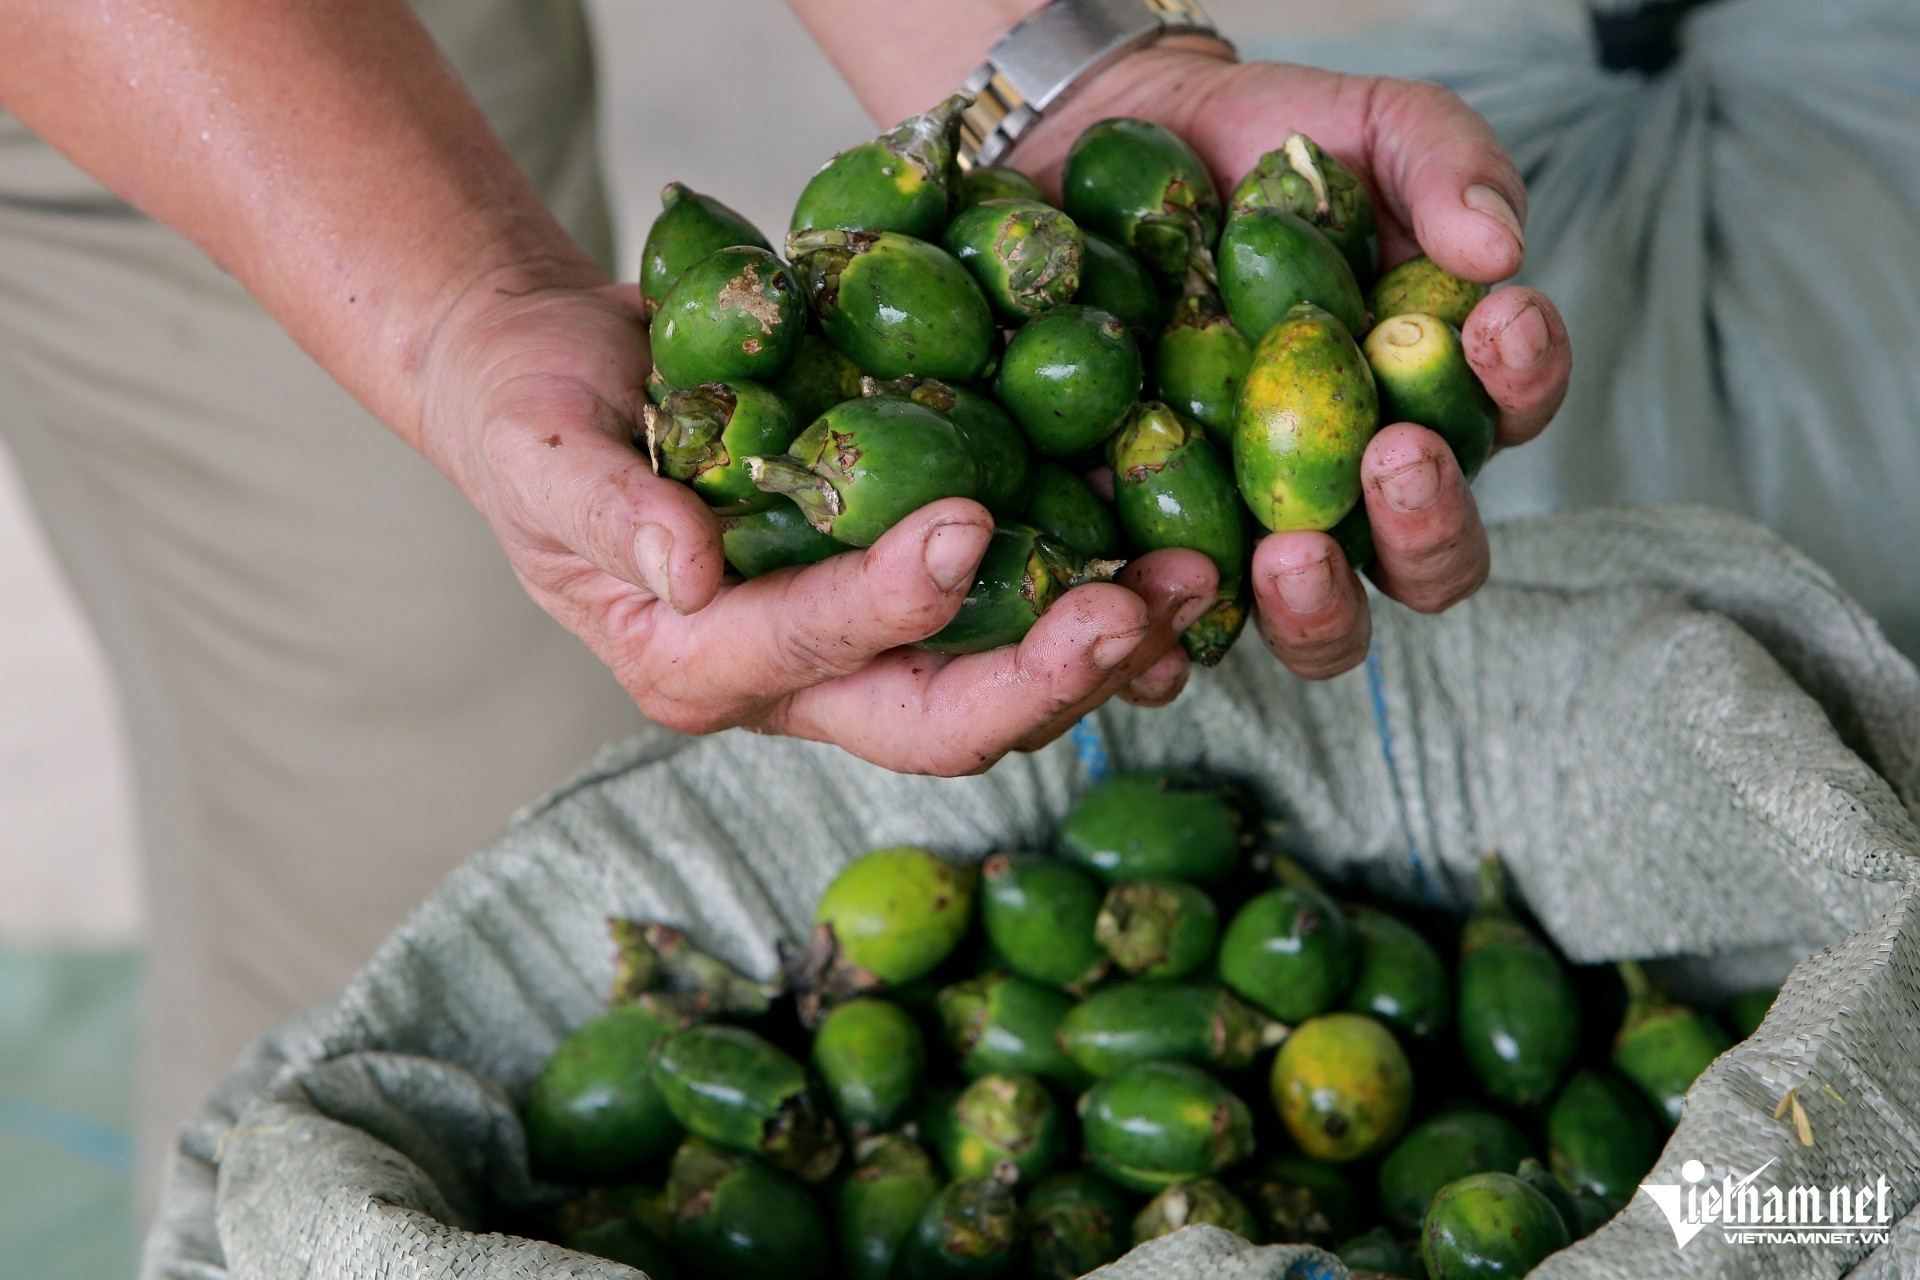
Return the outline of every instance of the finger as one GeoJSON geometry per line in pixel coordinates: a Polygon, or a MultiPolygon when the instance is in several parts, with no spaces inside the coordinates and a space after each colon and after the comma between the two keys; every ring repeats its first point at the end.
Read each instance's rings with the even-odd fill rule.
{"type": "Polygon", "coordinates": [[[1403,422],[1383,429],[1371,441],[1361,463],[1362,486],[1376,554],[1368,574],[1386,594],[1421,612],[1438,612],[1467,597],[1487,580],[1490,561],[1488,542],[1473,496],[1448,445],[1441,437],[1422,427],[1403,422]]]}
{"type": "Polygon", "coordinates": [[[1053,605],[1018,645],[954,658],[903,647],[882,656],[859,674],[802,691],[776,705],[753,726],[764,731],[835,743],[859,757],[901,772],[955,776],[983,771],[1024,739],[1100,688],[1146,637],[1149,627],[1146,604],[1131,592],[1110,584],[1093,584],[1072,590],[1053,605]]]}
{"type": "Polygon", "coordinates": [[[1381,248],[1387,261],[1407,254],[1407,247],[1392,242],[1392,223],[1411,230],[1419,247],[1445,269],[1469,280],[1490,284],[1516,274],[1524,258],[1525,187],[1516,167],[1498,142],[1489,124],[1448,88],[1426,82],[1384,79],[1375,82],[1369,110],[1373,171],[1390,214],[1381,248]]]}
{"type": "Polygon", "coordinates": [[[1270,534],[1256,548],[1253,569],[1257,626],[1269,650],[1294,673],[1306,679],[1324,679],[1348,670],[1364,659],[1372,636],[1365,592],[1335,540],[1322,533],[1293,532],[1270,534]]]}
{"type": "Polygon", "coordinates": [[[887,653],[861,673],[802,692],[774,706],[755,728],[838,743],[865,758],[897,770],[948,775],[977,772],[1013,749],[1052,739],[1159,657],[1172,642],[1174,622],[1198,616],[1214,590],[1211,561],[1192,552],[1157,552],[1131,565],[1131,585],[1094,584],[1074,589],[1057,601],[1017,646],[952,658],[906,648],[887,653]]]}
{"type": "Polygon", "coordinates": [[[701,717],[737,721],[794,692],[859,672],[883,652],[927,638],[949,623],[962,605],[993,532],[993,519],[980,504],[956,497],[927,505],[896,524],[874,546],[808,566],[768,574],[727,589],[713,605],[684,621],[655,628],[641,661],[650,678],[652,695],[668,704],[699,707],[701,717]]]}
{"type": "Polygon", "coordinates": [[[1462,335],[1467,360],[1499,408],[1497,442],[1501,447],[1523,444],[1539,434],[1559,410],[1566,394],[1572,368],[1572,350],[1565,324],[1556,306],[1545,295],[1526,287],[1512,286],[1494,291],[1473,309],[1462,335]]]}
{"type": "Polygon", "coordinates": [[[1019,743],[1020,750],[1037,750],[1071,729],[1072,725],[1161,662],[1168,653],[1178,651],[1178,637],[1212,604],[1217,594],[1218,572],[1210,558],[1198,552],[1182,549],[1161,549],[1131,561],[1113,581],[1143,600],[1148,610],[1148,631],[1136,649],[1112,671],[1106,681],[1078,704],[1068,708],[1019,743]]]}
{"type": "Polygon", "coordinates": [[[619,408],[567,384],[528,380],[524,393],[510,386],[495,393],[496,415],[483,441],[489,468],[509,484],[502,498],[514,506],[506,528],[534,530],[555,545],[530,547],[537,551],[568,550],[615,578],[662,599],[680,613],[696,612],[715,597],[724,567],[718,522],[704,502],[686,486],[655,476],[645,457],[631,444],[631,423],[619,408]]]}
{"type": "Polygon", "coordinates": [[[1134,705],[1149,707],[1165,706],[1175,700],[1184,689],[1191,671],[1191,660],[1183,647],[1175,646],[1121,690],[1120,695],[1124,700],[1134,705]]]}

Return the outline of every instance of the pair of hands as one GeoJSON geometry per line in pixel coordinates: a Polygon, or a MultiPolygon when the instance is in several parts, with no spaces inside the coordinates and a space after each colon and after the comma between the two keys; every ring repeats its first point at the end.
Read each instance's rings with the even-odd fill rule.
{"type": "MultiPolygon", "coordinates": [[[[420,445],[485,515],[532,598],[590,646],[652,720],[694,734],[736,726],[828,742],[895,770],[952,775],[980,771],[1011,750],[1041,747],[1112,695],[1155,706],[1177,697],[1189,672],[1177,635],[1212,603],[1217,574],[1202,554],[1162,550],[1134,560],[1114,583],[1085,585],[1064,596],[1017,647],[957,657],[910,648],[956,613],[994,526],[983,506],[960,498],[933,503],[902,522],[871,548],[745,582],[726,582],[717,521],[690,489],[656,477],[631,443],[649,363],[636,288],[513,290],[491,276],[465,291],[430,345],[420,445]]],[[[1023,141],[1012,161],[1049,186],[1080,127],[1113,114],[1156,119],[1190,141],[1226,189],[1290,129],[1305,131],[1364,175],[1376,195],[1385,264],[1425,251],[1456,275],[1491,284],[1521,266],[1524,187],[1485,123],[1450,92],[1432,85],[1227,61],[1208,51],[1162,45],[1122,61],[1023,141]]],[[[1361,475],[1378,558],[1369,573],[1383,592],[1418,610],[1439,611],[1472,593],[1488,575],[1488,545],[1470,492],[1446,444],[1430,431],[1405,423],[1384,426],[1367,449],[1361,475]]],[[[1371,638],[1366,593],[1334,542],[1322,533],[1285,533],[1266,536],[1253,558],[1259,634],[1278,659],[1305,678],[1330,677],[1362,661],[1371,638]]],[[[1551,301],[1530,289],[1497,289],[1476,308],[1464,331],[1466,355],[1500,409],[1498,444],[1519,445],[1543,430],[1564,396],[1571,360],[1565,327],[1551,301]]]]}

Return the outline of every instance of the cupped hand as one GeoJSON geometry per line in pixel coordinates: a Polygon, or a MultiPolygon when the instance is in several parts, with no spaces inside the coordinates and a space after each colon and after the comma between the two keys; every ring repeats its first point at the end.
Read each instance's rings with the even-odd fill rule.
{"type": "Polygon", "coordinates": [[[1017,647],[950,657],[910,647],[947,624],[963,601],[994,526],[984,507],[963,498],[932,503],[896,526],[872,547],[747,581],[726,580],[718,522],[692,490],[656,476],[632,440],[649,362],[635,289],[516,288],[495,283],[473,289],[436,336],[429,359],[421,446],[484,514],[534,600],[587,643],[651,719],[693,734],[737,726],[831,742],[901,772],[976,773],[1010,750],[1043,745],[1116,692],[1155,702],[1176,693],[1185,665],[1164,660],[1216,590],[1212,564],[1194,552],[1162,552],[1131,564],[1118,584],[1089,584],[1063,596],[1017,647]]]}
{"type": "MultiPolygon", "coordinates": [[[[1449,90],[1431,83],[1343,75],[1299,66],[1227,61],[1204,42],[1170,41],[1119,62],[1025,139],[1012,160],[1055,190],[1066,149],[1080,130],[1097,119],[1124,114],[1155,120],[1187,139],[1212,169],[1224,197],[1255,162],[1295,130],[1305,133],[1360,175],[1373,193],[1384,268],[1422,252],[1464,279],[1492,285],[1517,273],[1523,261],[1526,193],[1517,171],[1484,120],[1449,90]]],[[[1470,490],[1444,440],[1421,426],[1385,423],[1362,459],[1362,489],[1377,555],[1368,572],[1382,592],[1421,612],[1441,611],[1476,591],[1489,574],[1488,543],[1470,490]]],[[[1323,533],[1269,534],[1257,547],[1253,568],[1258,628],[1266,644],[1290,669],[1311,679],[1336,675],[1364,660],[1371,634],[1366,594],[1337,544],[1323,533]]],[[[1552,301],[1530,288],[1495,289],[1473,311],[1462,333],[1467,358],[1499,408],[1497,446],[1521,445],[1543,431],[1564,398],[1572,362],[1566,327],[1552,301]]]]}

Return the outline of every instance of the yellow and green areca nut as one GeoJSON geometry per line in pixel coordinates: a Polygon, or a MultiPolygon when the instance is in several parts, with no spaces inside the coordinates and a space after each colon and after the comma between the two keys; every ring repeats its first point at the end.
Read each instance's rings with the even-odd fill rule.
{"type": "Polygon", "coordinates": [[[1314,1158],[1343,1163],[1375,1154],[1393,1142],[1404,1127],[1412,1109],[1413,1081],[1410,1064],[1392,1033],[1381,1023],[1365,1015],[1340,1012],[1318,1016],[1297,1026],[1275,1057],[1271,1077],[1273,1101],[1289,1133],[1301,1151],[1314,1158]]]}
{"type": "Polygon", "coordinates": [[[1486,1276],[1524,1276],[1548,1256],[1567,1246],[1572,1236],[1560,1212],[1546,1195],[1520,1178],[1505,1172],[1487,1172],[1460,1179],[1441,1189],[1427,1213],[1421,1230],[1421,1253],[1427,1274],[1435,1280],[1466,1280],[1486,1276]]]}
{"type": "Polygon", "coordinates": [[[1360,466],[1367,445],[1380,425],[1375,380],[1362,352],[1340,320],[1311,303],[1294,306],[1259,342],[1236,408],[1233,447],[1234,471],[1241,493],[1261,524],[1272,531],[1329,530],[1356,505],[1361,495],[1360,466]]]}
{"type": "Polygon", "coordinates": [[[1453,275],[1423,254],[1397,265],[1379,279],[1369,294],[1368,307],[1377,323],[1396,315],[1418,313],[1436,316],[1457,329],[1464,329],[1472,310],[1488,292],[1487,286],[1470,282],[1453,275]]]}
{"type": "Polygon", "coordinates": [[[1030,1184],[1050,1170],[1063,1154],[1064,1139],[1059,1111],[1048,1089],[1034,1076],[1017,1073],[990,1073],[971,1082],[953,1102],[951,1123],[943,1127],[941,1156],[951,1176],[962,1179],[982,1179],[997,1175],[1030,1184]]]}
{"type": "Polygon", "coordinates": [[[923,239],[935,239],[948,218],[956,141],[962,112],[973,101],[969,95],[954,95],[931,111],[906,120],[874,140],[838,154],[809,181],[798,200],[790,224],[793,231],[834,229],[895,232],[923,239]]]}
{"type": "Polygon", "coordinates": [[[1377,385],[1382,423],[1411,422],[1431,429],[1447,441],[1467,479],[1472,479],[1492,452],[1498,409],[1467,362],[1457,328],[1436,316],[1408,312],[1381,321],[1368,334],[1363,347],[1377,385]]]}

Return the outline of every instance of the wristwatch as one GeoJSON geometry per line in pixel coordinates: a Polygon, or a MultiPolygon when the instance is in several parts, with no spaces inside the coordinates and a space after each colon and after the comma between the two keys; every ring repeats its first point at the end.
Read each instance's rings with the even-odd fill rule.
{"type": "Polygon", "coordinates": [[[1049,108],[1064,99],[1075,86],[1124,56],[1169,35],[1190,33],[1208,36],[1231,48],[1195,0],[1052,0],[1008,32],[990,51],[987,62],[970,75],[961,88],[976,99],[963,113],[958,161],[963,169],[995,163],[1049,108]]]}

